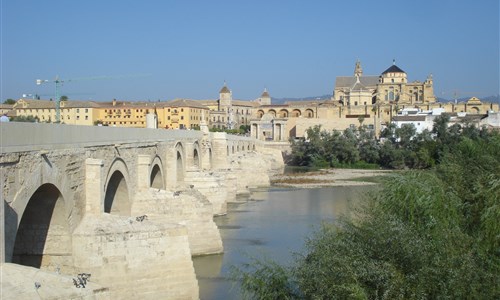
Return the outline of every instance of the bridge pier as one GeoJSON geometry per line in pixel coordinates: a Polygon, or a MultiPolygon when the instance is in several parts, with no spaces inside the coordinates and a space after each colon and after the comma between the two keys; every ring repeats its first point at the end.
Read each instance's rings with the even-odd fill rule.
{"type": "Polygon", "coordinates": [[[92,281],[109,288],[110,299],[139,299],[143,298],[166,299],[198,299],[198,286],[189,248],[187,230],[185,226],[163,222],[157,222],[153,220],[105,214],[99,216],[85,216],[73,234],[73,256],[75,268],[80,272],[92,274],[92,281]]]}
{"type": "Polygon", "coordinates": [[[104,167],[103,161],[99,159],[87,158],[85,162],[85,214],[98,216],[102,214],[104,210],[104,202],[103,204],[104,196],[103,188],[104,184],[103,179],[104,174],[103,165],[104,167]]]}
{"type": "MultiPolygon", "coordinates": [[[[5,123],[0,128],[2,139],[2,151],[0,155],[0,177],[2,206],[0,210],[0,262],[33,265],[33,259],[40,275],[58,270],[63,274],[74,276],[79,273],[92,273],[92,281],[104,289],[108,288],[111,298],[127,299],[138,298],[198,299],[198,287],[191,259],[193,255],[222,253],[223,247],[219,231],[213,220],[214,215],[225,214],[227,202],[235,201],[237,192],[248,192],[248,187],[269,185],[267,174],[279,169],[280,157],[256,146],[257,141],[246,137],[232,136],[221,133],[71,126],[51,124],[5,123]]],[[[0,280],[3,285],[15,286],[10,276],[3,276],[0,280]]],[[[11,291],[6,297],[15,298],[18,294],[11,291]]],[[[64,288],[60,286],[61,298],[65,298],[64,288]]]]}

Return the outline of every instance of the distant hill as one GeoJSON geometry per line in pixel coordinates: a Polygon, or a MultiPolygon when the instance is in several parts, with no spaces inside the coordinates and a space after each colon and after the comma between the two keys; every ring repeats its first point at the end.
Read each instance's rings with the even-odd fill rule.
{"type": "Polygon", "coordinates": [[[330,94],[326,94],[326,95],[317,96],[313,96],[301,98],[283,97],[285,98],[276,98],[272,97],[272,104],[284,104],[285,102],[300,101],[307,101],[320,100],[322,101],[331,99],[331,95],[330,94]]]}
{"type": "MultiPolygon", "coordinates": [[[[493,96],[482,97],[478,97],[481,101],[485,102],[496,103],[500,103],[500,95],[491,95],[493,96]]],[[[439,98],[438,96],[437,101],[440,102],[444,103],[448,102],[452,102],[456,99],[451,99],[439,98]]],[[[467,101],[472,97],[462,97],[457,99],[457,102],[463,102],[467,101]]]]}

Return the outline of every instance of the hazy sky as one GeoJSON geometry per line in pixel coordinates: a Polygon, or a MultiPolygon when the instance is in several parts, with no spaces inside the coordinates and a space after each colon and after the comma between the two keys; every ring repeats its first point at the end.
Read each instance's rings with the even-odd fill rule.
{"type": "Polygon", "coordinates": [[[1,0],[1,99],[18,98],[27,93],[39,93],[44,98],[53,97],[54,83],[36,86],[35,79],[54,79],[57,74],[62,79],[108,76],[112,78],[67,82],[60,92],[72,99],[107,101],[116,98],[120,100],[168,100],[176,98],[215,99],[225,80],[235,99],[256,99],[266,86],[273,97],[301,97],[332,94],[336,76],[352,76],[356,59],[361,60],[365,75],[378,75],[391,65],[394,58],[397,65],[408,73],[409,81],[424,80],[431,72],[434,77],[435,94],[439,97],[453,98],[453,91],[458,91],[459,96],[486,96],[499,94],[499,0],[465,0],[376,1],[370,0],[346,1],[287,1],[283,0],[221,1],[215,0],[195,1],[109,0],[61,1],[1,0]]]}

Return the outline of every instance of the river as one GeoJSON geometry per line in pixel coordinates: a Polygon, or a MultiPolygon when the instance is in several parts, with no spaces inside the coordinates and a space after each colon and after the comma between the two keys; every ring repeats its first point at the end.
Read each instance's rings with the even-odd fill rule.
{"type": "Polygon", "coordinates": [[[218,217],[214,219],[220,231],[224,247],[224,254],[198,257],[193,259],[199,285],[201,300],[224,299],[241,299],[238,288],[229,280],[231,266],[240,266],[251,261],[251,258],[268,258],[283,264],[289,264],[292,259],[292,253],[302,251],[305,239],[315,228],[319,228],[322,221],[332,222],[341,214],[348,213],[353,204],[359,199],[363,193],[369,191],[374,186],[352,186],[350,187],[336,187],[305,189],[273,188],[262,190],[254,190],[248,200],[241,203],[229,204],[227,215],[218,217]]]}

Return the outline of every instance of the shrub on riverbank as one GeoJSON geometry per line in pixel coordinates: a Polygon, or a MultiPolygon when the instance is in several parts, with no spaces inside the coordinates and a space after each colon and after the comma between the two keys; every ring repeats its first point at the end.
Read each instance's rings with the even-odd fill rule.
{"type": "Polygon", "coordinates": [[[249,265],[235,272],[247,296],[265,299],[431,299],[441,298],[454,299],[500,299],[500,150],[500,134],[484,134],[472,138],[460,137],[453,148],[442,148],[440,164],[432,170],[398,173],[386,178],[380,191],[368,197],[354,219],[344,218],[336,224],[326,224],[307,240],[304,253],[296,254],[294,266],[281,266],[267,261],[249,265]]]}
{"type": "Polygon", "coordinates": [[[293,166],[351,168],[369,168],[406,169],[428,169],[437,165],[446,153],[457,146],[465,138],[474,140],[483,139],[493,134],[484,128],[478,128],[469,124],[458,124],[448,127],[449,116],[443,115],[436,118],[432,132],[426,130],[417,134],[414,126],[407,124],[398,129],[394,124],[389,124],[381,133],[381,139],[377,140],[372,132],[362,127],[355,130],[350,128],[341,132],[335,130],[330,132],[322,130],[320,125],[307,129],[307,139],[291,141],[291,152],[286,158],[286,163],[293,166]]]}

